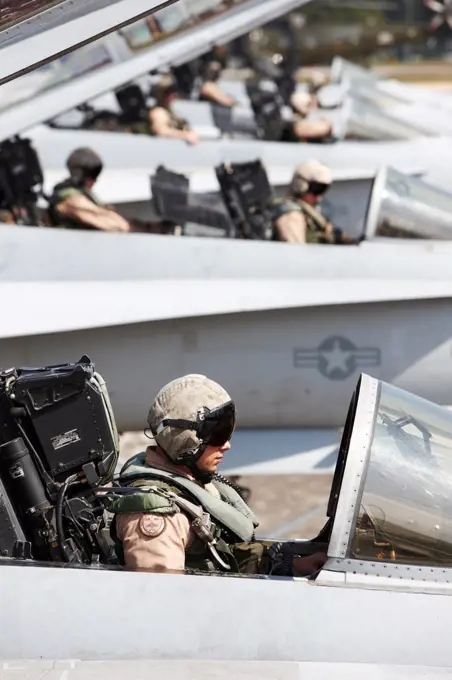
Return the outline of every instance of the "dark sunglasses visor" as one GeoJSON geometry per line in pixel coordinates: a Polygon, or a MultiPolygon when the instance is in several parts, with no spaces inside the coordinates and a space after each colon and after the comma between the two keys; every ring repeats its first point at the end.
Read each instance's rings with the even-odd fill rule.
{"type": "Polygon", "coordinates": [[[230,401],[211,411],[204,409],[203,419],[198,423],[197,432],[198,436],[206,445],[215,446],[221,446],[231,439],[236,423],[236,415],[234,402],[230,401]]]}
{"type": "Polygon", "coordinates": [[[103,165],[93,167],[85,171],[85,177],[88,179],[96,180],[99,176],[102,171],[103,167],[103,165]]]}
{"type": "Polygon", "coordinates": [[[309,187],[309,193],[311,193],[315,195],[320,195],[324,194],[329,187],[331,185],[317,182],[310,182],[309,187]]]}

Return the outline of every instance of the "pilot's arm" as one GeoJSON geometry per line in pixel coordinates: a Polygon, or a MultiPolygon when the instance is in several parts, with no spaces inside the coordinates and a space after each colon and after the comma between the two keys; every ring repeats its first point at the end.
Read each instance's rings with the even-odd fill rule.
{"type": "Polygon", "coordinates": [[[301,211],[292,210],[283,214],[274,221],[274,225],[276,229],[278,240],[290,243],[306,243],[306,229],[307,227],[305,218],[301,211]]]}
{"type": "Polygon", "coordinates": [[[56,209],[61,216],[71,218],[93,228],[105,231],[121,231],[125,232],[130,231],[130,225],[123,217],[113,210],[97,205],[82,194],[74,194],[69,196],[57,204],[56,209]]]}
{"type": "Polygon", "coordinates": [[[236,102],[235,98],[231,95],[221,90],[221,89],[215,82],[207,81],[201,86],[200,90],[200,94],[203,98],[208,100],[219,104],[225,106],[230,107],[234,106],[236,102]]]}
{"type": "Polygon", "coordinates": [[[189,520],[184,513],[178,512],[174,515],[167,516],[148,514],[128,514],[118,515],[116,519],[116,533],[122,544],[126,568],[135,571],[151,571],[155,572],[176,571],[184,572],[185,562],[185,550],[192,539],[189,520]]]}
{"type": "Polygon", "coordinates": [[[296,137],[300,140],[309,140],[329,138],[333,133],[333,129],[332,125],[328,120],[324,119],[311,120],[309,119],[301,119],[299,120],[294,120],[293,125],[293,131],[296,137]]]}
{"type": "Polygon", "coordinates": [[[325,242],[335,244],[341,244],[350,245],[359,243],[360,239],[356,239],[352,237],[345,231],[339,227],[335,227],[332,223],[328,221],[326,225],[325,229],[323,233],[323,238],[325,242]]]}
{"type": "Polygon", "coordinates": [[[167,110],[162,107],[157,107],[149,110],[149,121],[152,133],[158,136],[169,138],[174,138],[183,139],[193,145],[199,141],[197,133],[191,130],[182,130],[176,129],[171,126],[171,117],[167,110]]]}

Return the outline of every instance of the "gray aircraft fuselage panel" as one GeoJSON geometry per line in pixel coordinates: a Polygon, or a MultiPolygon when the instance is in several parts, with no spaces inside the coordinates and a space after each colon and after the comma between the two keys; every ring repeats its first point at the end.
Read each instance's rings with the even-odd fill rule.
{"type": "Polygon", "coordinates": [[[451,359],[452,319],[450,299],[430,299],[315,307],[161,321],[0,340],[2,366],[40,365],[76,360],[85,353],[95,361],[96,368],[106,380],[119,430],[142,430],[150,401],[161,386],[177,376],[192,372],[206,374],[222,383],[237,403],[239,427],[266,428],[337,428],[344,422],[350,393],[361,371],[365,370],[380,378],[441,404],[452,403],[452,363],[451,359]]]}
{"type": "Polygon", "coordinates": [[[135,234],[109,234],[72,230],[0,225],[0,281],[100,281],[174,279],[268,279],[270,270],[272,279],[295,279],[300,286],[303,279],[333,280],[363,279],[392,280],[415,282],[421,295],[425,281],[450,282],[450,247],[448,242],[390,239],[386,242],[364,242],[357,246],[297,244],[227,239],[135,234]]]}
{"type": "Polygon", "coordinates": [[[336,279],[334,283],[316,278],[303,280],[296,285],[292,279],[210,279],[208,290],[204,290],[204,281],[185,279],[141,281],[105,281],[25,282],[2,282],[0,290],[4,314],[0,322],[0,338],[5,339],[145,323],[200,318],[211,318],[218,315],[239,314],[242,318],[249,313],[375,303],[448,299],[452,299],[452,283],[445,281],[417,281],[380,278],[379,280],[347,277],[344,281],[336,279]],[[91,305],[87,306],[85,300],[89,297],[91,305]],[[24,309],[34,311],[24,314],[24,309]]]}
{"type": "MultiPolygon", "coordinates": [[[[246,678],[253,662],[271,662],[271,678],[275,678],[277,669],[289,680],[304,676],[304,664],[291,676],[287,662],[309,662],[315,664],[329,662],[318,677],[329,677],[336,664],[345,665],[349,678],[359,678],[350,672],[355,664],[366,664],[365,670],[358,665],[359,672],[367,674],[374,663],[377,677],[391,678],[408,677],[413,666],[423,666],[422,677],[439,679],[452,664],[452,655],[448,632],[452,624],[451,591],[448,583],[436,594],[427,583],[422,596],[407,586],[399,593],[396,585],[385,591],[371,578],[369,587],[350,574],[346,585],[343,576],[330,583],[273,577],[266,578],[137,573],[68,568],[0,566],[1,628],[0,657],[6,661],[34,659],[41,665],[47,660],[60,660],[52,671],[40,672],[76,680],[104,677],[101,662],[125,662],[107,665],[110,679],[149,677],[156,662],[167,660],[170,673],[174,660],[185,660],[175,677],[163,672],[162,677],[186,678],[185,667],[199,661],[248,662],[245,668],[246,678]],[[150,625],[150,633],[143,636],[143,611],[152,611],[159,622],[150,625]],[[97,630],[103,635],[93,635],[93,606],[97,630]],[[398,666],[397,674],[385,675],[394,664],[398,666]],[[431,639],[431,644],[425,644],[426,629],[431,639]],[[390,611],[396,611],[398,616],[387,616],[390,611]],[[422,610],[422,626],[419,621],[420,606],[422,610]],[[81,660],[94,662],[79,666],[81,660]],[[240,625],[236,622],[240,610],[240,625]]],[[[14,677],[34,677],[22,674],[19,662],[14,677]]]]}
{"type": "Polygon", "coordinates": [[[376,173],[382,165],[390,165],[403,172],[413,169],[425,171],[425,179],[442,188],[449,190],[448,172],[452,155],[452,137],[419,138],[411,140],[386,142],[344,141],[331,144],[305,144],[224,139],[213,141],[203,141],[193,147],[180,140],[159,139],[150,136],[103,132],[49,130],[41,126],[28,131],[26,136],[30,138],[39,154],[43,168],[49,170],[64,169],[68,154],[76,147],[89,146],[98,152],[109,169],[149,167],[150,171],[160,164],[174,171],[201,168],[211,168],[225,162],[245,162],[259,158],[266,168],[283,165],[293,168],[304,160],[315,158],[332,168],[376,173]]]}

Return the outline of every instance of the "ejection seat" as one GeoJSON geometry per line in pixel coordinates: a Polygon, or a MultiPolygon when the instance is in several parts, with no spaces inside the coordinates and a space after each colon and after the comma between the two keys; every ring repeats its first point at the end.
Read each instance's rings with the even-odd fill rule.
{"type": "Polygon", "coordinates": [[[221,198],[215,194],[196,194],[189,191],[189,179],[184,175],[173,172],[162,166],[158,166],[155,172],[151,177],[151,189],[155,208],[161,219],[179,225],[183,235],[210,236],[220,236],[229,237],[233,236],[233,226],[221,198]]]}
{"type": "Polygon", "coordinates": [[[120,119],[121,124],[125,125],[148,121],[148,110],[145,97],[139,85],[132,83],[115,91],[115,96],[121,110],[120,119]]]}
{"type": "Polygon", "coordinates": [[[278,92],[269,91],[262,88],[259,80],[252,78],[246,82],[246,89],[255,118],[257,135],[259,139],[269,141],[281,141],[286,124],[282,115],[282,108],[284,103],[278,92]]]}
{"type": "Polygon", "coordinates": [[[11,140],[6,140],[0,144],[0,222],[9,222],[12,218],[14,223],[19,225],[38,226],[46,225],[48,220],[47,214],[38,205],[38,201],[41,197],[45,199],[47,198],[43,191],[44,177],[39,157],[30,139],[17,137],[11,140]]]}
{"type": "Polygon", "coordinates": [[[269,202],[273,195],[273,190],[269,182],[265,168],[259,159],[251,162],[239,163],[228,163],[217,166],[215,170],[224,202],[234,227],[234,234],[235,238],[259,240],[273,240],[275,235],[271,217],[268,208],[269,202]]]}

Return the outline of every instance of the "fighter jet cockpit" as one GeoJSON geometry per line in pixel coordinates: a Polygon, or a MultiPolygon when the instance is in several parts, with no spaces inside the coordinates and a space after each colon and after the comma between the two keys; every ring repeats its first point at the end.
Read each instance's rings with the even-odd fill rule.
{"type": "MultiPolygon", "coordinates": [[[[118,485],[115,473],[119,452],[119,438],[106,384],[86,355],[77,362],[36,368],[11,368],[0,372],[0,565],[47,564],[122,569],[109,530],[109,501],[132,491],[118,485]]],[[[450,489],[452,482],[452,412],[396,387],[362,374],[351,399],[332,484],[325,527],[313,540],[285,541],[286,547],[296,555],[310,554],[321,548],[328,552],[328,559],[320,573],[311,576],[320,583],[333,572],[371,575],[397,575],[401,580],[413,578],[410,569],[416,568],[415,578],[423,580],[445,578],[452,563],[452,514],[450,489]]]]}
{"type": "Polygon", "coordinates": [[[427,239],[450,240],[452,236],[452,195],[437,187],[424,182],[421,178],[400,173],[391,166],[380,170],[374,181],[364,225],[364,234],[366,239],[372,239],[376,237],[414,239],[427,239]]]}
{"type": "Polygon", "coordinates": [[[452,483],[452,415],[449,410],[387,383],[362,375],[350,407],[334,478],[328,511],[333,520],[329,541],[327,570],[424,581],[447,580],[452,563],[451,487],[452,483]]]}

